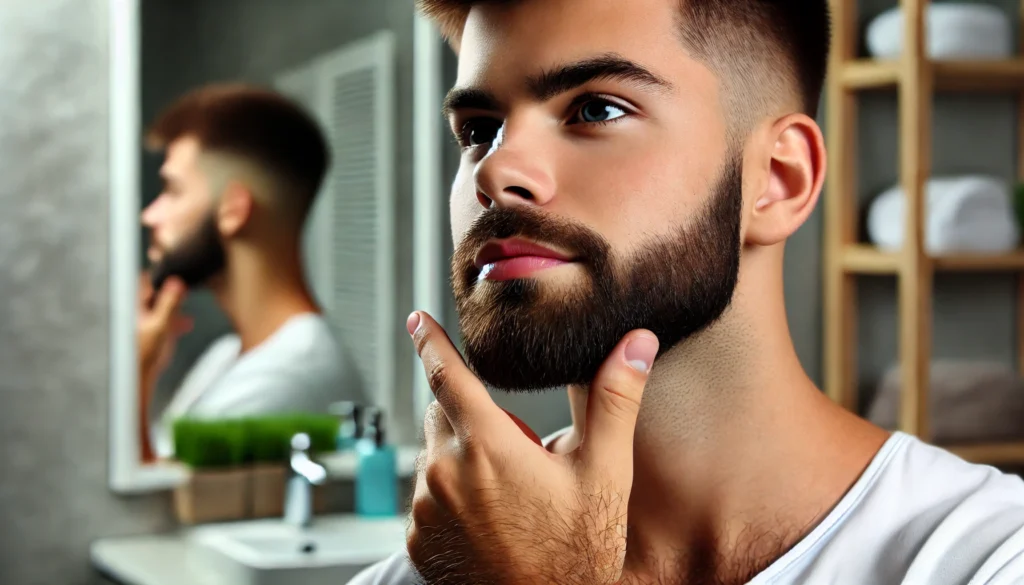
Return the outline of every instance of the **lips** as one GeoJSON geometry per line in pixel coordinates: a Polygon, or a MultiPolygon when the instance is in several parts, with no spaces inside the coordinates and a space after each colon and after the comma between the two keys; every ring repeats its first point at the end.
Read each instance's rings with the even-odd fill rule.
{"type": "Polygon", "coordinates": [[[482,247],[476,256],[474,264],[480,271],[479,279],[501,281],[528,277],[539,271],[567,264],[573,262],[573,257],[566,254],[529,241],[517,239],[509,239],[498,241],[492,241],[482,247]]]}

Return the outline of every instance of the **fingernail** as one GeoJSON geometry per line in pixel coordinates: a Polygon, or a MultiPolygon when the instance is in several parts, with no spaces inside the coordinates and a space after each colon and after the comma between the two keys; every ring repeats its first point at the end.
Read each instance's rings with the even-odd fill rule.
{"type": "Polygon", "coordinates": [[[408,317],[407,322],[407,329],[409,334],[413,335],[418,328],[420,324],[421,320],[419,313],[415,312],[408,317]]]}
{"type": "Polygon", "coordinates": [[[630,366],[643,373],[647,373],[650,369],[656,356],[659,346],[658,339],[652,335],[638,335],[631,340],[627,345],[625,349],[625,358],[630,366]]]}

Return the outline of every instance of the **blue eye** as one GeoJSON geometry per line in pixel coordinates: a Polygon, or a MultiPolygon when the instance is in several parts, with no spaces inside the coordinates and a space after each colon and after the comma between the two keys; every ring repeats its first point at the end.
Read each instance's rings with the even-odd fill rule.
{"type": "Polygon", "coordinates": [[[610,102],[605,100],[596,99],[586,102],[579,108],[577,116],[578,121],[585,123],[599,123],[608,122],[627,115],[626,111],[610,102]]]}

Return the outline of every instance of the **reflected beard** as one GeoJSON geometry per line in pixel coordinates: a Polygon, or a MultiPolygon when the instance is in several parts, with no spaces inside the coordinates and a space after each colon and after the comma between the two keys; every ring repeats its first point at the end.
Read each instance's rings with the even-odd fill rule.
{"type": "Polygon", "coordinates": [[[452,262],[452,279],[467,363],[483,381],[494,388],[510,392],[532,392],[570,385],[588,386],[611,351],[628,332],[640,328],[652,331],[660,341],[659,355],[713,325],[730,305],[738,280],[741,245],[742,178],[740,161],[734,160],[726,166],[703,211],[673,236],[646,241],[628,262],[613,263],[610,245],[599,235],[582,226],[548,217],[533,208],[488,210],[479,217],[456,250],[452,262]],[[557,291],[535,279],[516,279],[502,282],[478,281],[480,270],[473,265],[476,253],[487,241],[519,236],[574,252],[586,276],[575,286],[557,291]]]}
{"type": "Polygon", "coordinates": [[[226,263],[226,253],[217,228],[216,219],[211,212],[200,224],[195,231],[173,248],[167,251],[161,260],[152,267],[152,278],[154,290],[159,290],[165,280],[171,277],[180,278],[190,290],[203,286],[224,270],[226,263]]]}

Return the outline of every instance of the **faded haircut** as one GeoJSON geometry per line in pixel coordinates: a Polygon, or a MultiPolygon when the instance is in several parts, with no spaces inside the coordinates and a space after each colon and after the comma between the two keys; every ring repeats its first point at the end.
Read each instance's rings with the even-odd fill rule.
{"type": "MultiPolygon", "coordinates": [[[[761,116],[778,113],[783,108],[795,109],[812,117],[817,114],[827,68],[831,29],[831,20],[827,0],[679,0],[678,20],[683,47],[696,59],[702,62],[720,77],[725,89],[724,104],[732,119],[744,127],[753,123],[761,116]]],[[[513,4],[518,0],[417,0],[419,10],[437,24],[442,34],[457,51],[469,11],[475,5],[484,3],[513,4]]]]}
{"type": "Polygon", "coordinates": [[[204,153],[227,156],[240,160],[271,179],[274,192],[265,194],[282,207],[296,212],[303,219],[311,207],[330,162],[327,142],[318,124],[302,107],[272,90],[244,84],[212,84],[195,89],[176,100],[157,117],[146,134],[146,145],[152,150],[162,150],[179,138],[190,137],[197,139],[204,153]]]}

